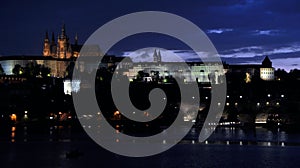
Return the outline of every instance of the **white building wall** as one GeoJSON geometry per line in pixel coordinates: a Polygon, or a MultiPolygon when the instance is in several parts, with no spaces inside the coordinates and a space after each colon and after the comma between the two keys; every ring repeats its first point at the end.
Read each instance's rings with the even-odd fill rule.
{"type": "Polygon", "coordinates": [[[263,81],[264,80],[268,81],[273,80],[275,79],[274,68],[260,68],[260,77],[263,81]]]}

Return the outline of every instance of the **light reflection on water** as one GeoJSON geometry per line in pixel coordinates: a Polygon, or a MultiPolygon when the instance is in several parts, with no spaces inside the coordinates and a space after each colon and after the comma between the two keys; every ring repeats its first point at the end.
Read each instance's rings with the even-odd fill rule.
{"type": "MultiPolygon", "coordinates": [[[[13,164],[17,167],[24,167],[22,161],[25,158],[27,165],[36,162],[43,167],[184,167],[231,167],[239,165],[242,166],[247,165],[250,167],[273,167],[292,166],[297,167],[292,160],[298,156],[300,149],[299,147],[283,147],[288,142],[295,142],[300,140],[300,134],[291,134],[285,131],[279,129],[271,131],[265,128],[244,129],[231,127],[221,127],[217,128],[210,138],[201,145],[197,145],[197,139],[199,130],[193,128],[188,136],[189,140],[189,145],[183,143],[164,153],[138,162],[134,159],[124,158],[100,149],[96,144],[91,142],[85,133],[72,126],[64,125],[55,125],[39,127],[25,126],[16,125],[18,126],[2,127],[0,130],[0,143],[1,147],[0,154],[4,160],[1,165],[4,163],[13,164]],[[255,141],[260,141],[262,145],[253,146],[249,146],[244,141],[255,141]],[[223,141],[222,145],[210,145],[212,141],[223,141]],[[7,142],[12,145],[7,145],[3,141],[7,142]],[[234,140],[236,145],[232,145],[234,140]],[[71,158],[67,158],[68,153],[71,158]],[[277,147],[273,146],[277,143],[277,147]],[[30,155],[27,154],[30,150],[30,155]]],[[[116,143],[123,143],[122,139],[115,138],[116,143]]],[[[164,144],[169,143],[169,140],[162,140],[160,143],[164,144]]],[[[116,134],[122,133],[122,129],[116,129],[116,134]]],[[[176,133],[187,128],[182,127],[176,133]]]]}
{"type": "MultiPolygon", "coordinates": [[[[82,131],[78,131],[70,125],[55,125],[47,126],[36,128],[29,126],[16,126],[14,125],[9,128],[5,128],[9,130],[8,132],[4,127],[0,131],[0,141],[9,141],[13,143],[21,141],[25,142],[30,141],[56,141],[67,142],[78,139],[83,139],[88,138],[86,134],[82,131]]],[[[208,141],[221,141],[225,144],[233,141],[237,142],[241,141],[264,142],[269,142],[281,144],[282,142],[287,143],[285,142],[299,143],[300,135],[299,133],[288,134],[286,131],[278,129],[274,131],[269,130],[265,128],[258,127],[251,129],[244,129],[236,127],[218,127],[208,139],[208,141]]],[[[199,132],[192,128],[187,138],[188,139],[194,142],[198,140],[199,132]]],[[[115,135],[122,133],[121,129],[117,127],[115,131],[115,135]]],[[[188,128],[180,127],[178,131],[185,131],[188,128]]],[[[204,130],[207,134],[210,132],[210,128],[205,128],[204,130]]],[[[174,135],[179,132],[173,132],[174,135]]],[[[121,140],[117,139],[115,140],[118,142],[121,140]]]]}

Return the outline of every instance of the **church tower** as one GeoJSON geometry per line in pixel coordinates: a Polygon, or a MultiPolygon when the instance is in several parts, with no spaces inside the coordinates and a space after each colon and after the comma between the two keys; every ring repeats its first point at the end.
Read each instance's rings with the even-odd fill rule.
{"type": "Polygon", "coordinates": [[[66,35],[66,33],[65,24],[63,24],[60,36],[59,35],[58,39],[57,54],[58,58],[62,59],[67,58],[69,58],[71,55],[71,53],[67,52],[70,50],[69,45],[69,39],[66,35]]]}
{"type": "Polygon", "coordinates": [[[275,79],[275,70],[272,66],[272,63],[268,56],[266,56],[263,61],[260,69],[260,78],[263,80],[267,81],[271,81],[275,79]]]}
{"type": "Polygon", "coordinates": [[[162,61],[160,49],[158,52],[157,58],[157,62],[161,62],[162,61]]]}
{"type": "Polygon", "coordinates": [[[49,39],[47,30],[46,32],[44,41],[43,56],[51,56],[50,47],[49,39]]]}
{"type": "Polygon", "coordinates": [[[46,35],[44,39],[43,56],[50,56],[54,58],[61,59],[69,59],[74,57],[78,57],[81,49],[82,45],[78,44],[78,38],[77,33],[74,40],[75,40],[75,44],[71,44],[69,41],[69,37],[66,34],[66,30],[65,25],[64,23],[61,29],[61,33],[57,35],[59,36],[55,40],[55,36],[53,32],[52,33],[52,37],[50,42],[48,35],[48,32],[46,32],[46,35]]]}
{"type": "Polygon", "coordinates": [[[155,48],[153,55],[153,62],[158,62],[158,56],[155,48]]]}
{"type": "Polygon", "coordinates": [[[160,63],[161,61],[161,54],[159,49],[157,53],[156,48],[153,55],[153,62],[160,63]]]}

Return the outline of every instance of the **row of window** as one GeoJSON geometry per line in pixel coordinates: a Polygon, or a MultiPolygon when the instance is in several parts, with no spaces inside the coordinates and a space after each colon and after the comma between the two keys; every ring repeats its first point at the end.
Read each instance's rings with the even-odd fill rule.
{"type": "Polygon", "coordinates": [[[272,71],[270,72],[261,72],[261,74],[274,74],[274,72],[272,71]]]}

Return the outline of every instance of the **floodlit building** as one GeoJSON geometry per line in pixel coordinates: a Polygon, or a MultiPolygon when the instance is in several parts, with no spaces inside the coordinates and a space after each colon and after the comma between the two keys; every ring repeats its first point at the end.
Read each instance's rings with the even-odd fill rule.
{"type": "Polygon", "coordinates": [[[266,56],[262,63],[262,67],[260,69],[260,78],[264,80],[269,81],[274,80],[275,78],[274,68],[272,67],[272,63],[269,58],[270,57],[266,56]]]}
{"type": "Polygon", "coordinates": [[[61,30],[61,32],[57,38],[57,42],[56,42],[54,33],[52,31],[52,37],[50,42],[49,38],[48,33],[47,31],[44,40],[43,56],[49,57],[48,56],[55,58],[64,59],[68,59],[74,57],[78,57],[79,55],[80,50],[82,46],[78,44],[78,37],[76,33],[74,41],[75,40],[74,44],[71,44],[69,40],[69,38],[66,34],[66,29],[64,23],[61,30]]]}

